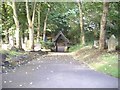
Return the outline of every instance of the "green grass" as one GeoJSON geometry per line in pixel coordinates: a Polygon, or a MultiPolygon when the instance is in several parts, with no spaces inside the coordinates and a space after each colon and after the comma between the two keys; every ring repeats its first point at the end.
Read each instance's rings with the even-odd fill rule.
{"type": "Polygon", "coordinates": [[[83,47],[83,45],[77,44],[78,45],[74,45],[69,48],[69,51],[72,52],[76,51],[83,47]]]}
{"type": "Polygon", "coordinates": [[[97,62],[90,63],[92,64],[89,64],[95,69],[99,71],[110,75],[116,77],[120,77],[120,75],[118,75],[118,55],[117,54],[107,53],[102,55],[98,58],[99,60],[98,64],[97,62]]]}
{"type": "MultiPolygon", "coordinates": [[[[110,75],[114,77],[116,77],[120,78],[120,73],[118,74],[118,54],[116,52],[110,53],[109,53],[105,51],[102,52],[97,49],[94,49],[90,47],[91,45],[89,44],[86,48],[86,46],[84,47],[80,45],[76,45],[71,47],[70,50],[72,52],[76,52],[74,56],[75,56],[75,58],[82,61],[87,63],[90,67],[97,71],[110,75]],[[88,48],[89,47],[91,48],[88,48]]],[[[120,72],[120,69],[119,71],[120,72]]]]}
{"type": "Polygon", "coordinates": [[[21,55],[26,54],[22,52],[18,52],[11,50],[0,50],[0,53],[4,54],[8,55],[7,56],[6,60],[8,61],[11,60],[12,57],[21,55]]]}
{"type": "Polygon", "coordinates": [[[69,49],[70,52],[74,52],[79,50],[85,46],[89,46],[90,47],[94,44],[91,42],[86,42],[86,44],[84,45],[80,44],[72,45],[69,49]]]}
{"type": "Polygon", "coordinates": [[[22,52],[18,52],[10,50],[0,50],[0,53],[5,54],[7,53],[12,56],[17,56],[22,54],[22,52]]]}

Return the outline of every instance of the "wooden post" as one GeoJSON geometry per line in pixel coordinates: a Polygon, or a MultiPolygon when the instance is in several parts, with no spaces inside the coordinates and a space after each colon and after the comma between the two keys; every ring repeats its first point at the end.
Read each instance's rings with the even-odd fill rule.
{"type": "Polygon", "coordinates": [[[55,42],[55,46],[56,52],[58,51],[57,42],[55,42]]]}

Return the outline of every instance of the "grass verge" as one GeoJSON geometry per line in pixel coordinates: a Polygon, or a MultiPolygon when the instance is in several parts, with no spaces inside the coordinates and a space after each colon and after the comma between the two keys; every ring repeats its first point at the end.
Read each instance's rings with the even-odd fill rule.
{"type": "Polygon", "coordinates": [[[93,69],[100,72],[110,75],[114,77],[120,78],[120,72],[118,75],[118,53],[116,52],[108,53],[106,50],[102,51],[102,52],[97,49],[94,49],[90,46],[86,46],[81,48],[77,47],[74,46],[71,50],[74,52],[74,55],[73,55],[75,59],[80,60],[84,62],[93,69]]]}

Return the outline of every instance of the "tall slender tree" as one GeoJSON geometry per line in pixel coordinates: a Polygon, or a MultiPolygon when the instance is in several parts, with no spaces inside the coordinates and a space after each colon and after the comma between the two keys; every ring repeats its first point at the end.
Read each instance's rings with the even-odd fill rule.
{"type": "Polygon", "coordinates": [[[15,22],[16,28],[16,47],[20,49],[22,48],[21,40],[20,31],[20,27],[17,13],[16,8],[16,4],[14,0],[12,0],[12,4],[13,12],[13,17],[15,22]]]}
{"type": "Polygon", "coordinates": [[[26,0],[26,6],[27,18],[28,22],[29,36],[29,48],[30,50],[34,50],[34,25],[35,11],[36,4],[35,0],[34,0],[34,4],[33,8],[32,19],[30,16],[28,2],[28,0],[26,0]]]}
{"type": "Polygon", "coordinates": [[[85,37],[83,25],[84,25],[83,22],[83,13],[82,6],[82,2],[79,1],[78,3],[79,11],[79,16],[80,28],[81,32],[80,39],[82,45],[85,45],[85,37]]]}
{"type": "Polygon", "coordinates": [[[44,23],[43,36],[43,42],[45,42],[46,36],[46,29],[47,25],[46,27],[47,23],[48,15],[50,10],[50,6],[51,5],[47,4],[48,6],[48,10],[46,14],[45,21],[44,19],[44,23]]]}
{"type": "Polygon", "coordinates": [[[41,3],[39,3],[38,10],[38,22],[37,35],[37,42],[41,41],[40,40],[40,15],[41,3]]]}
{"type": "Polygon", "coordinates": [[[106,27],[107,17],[109,6],[109,2],[103,2],[103,13],[101,19],[100,33],[99,44],[99,48],[100,50],[104,50],[105,46],[105,39],[106,27]]]}
{"type": "Polygon", "coordinates": [[[16,8],[16,4],[14,0],[10,1],[12,2],[7,2],[9,6],[11,6],[13,10],[13,17],[15,24],[16,28],[15,32],[16,42],[16,47],[19,49],[23,48],[22,47],[21,39],[20,32],[20,27],[18,17],[16,8]]]}

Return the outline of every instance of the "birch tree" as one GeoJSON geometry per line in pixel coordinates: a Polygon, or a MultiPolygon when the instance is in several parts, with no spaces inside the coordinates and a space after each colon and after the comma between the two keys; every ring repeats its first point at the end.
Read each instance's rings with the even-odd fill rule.
{"type": "Polygon", "coordinates": [[[13,0],[11,2],[7,2],[8,5],[12,7],[13,11],[13,17],[15,24],[16,28],[15,32],[16,42],[16,47],[19,49],[23,48],[22,47],[21,40],[20,31],[20,27],[18,18],[16,6],[16,2],[13,0]]]}
{"type": "Polygon", "coordinates": [[[37,42],[41,41],[40,40],[40,14],[41,4],[40,2],[38,9],[38,22],[37,35],[37,42]]]}
{"type": "Polygon", "coordinates": [[[15,20],[16,30],[16,47],[20,49],[22,48],[21,40],[20,31],[20,27],[18,17],[16,10],[16,5],[15,1],[12,1],[13,14],[14,22],[15,20]]]}
{"type": "Polygon", "coordinates": [[[46,36],[46,28],[48,16],[50,10],[50,6],[51,5],[47,4],[48,6],[48,10],[45,18],[44,23],[43,36],[43,42],[45,42],[46,36]]]}
{"type": "Polygon", "coordinates": [[[28,2],[28,0],[26,0],[26,7],[27,19],[28,23],[29,35],[29,48],[30,50],[34,50],[34,25],[35,11],[36,4],[35,0],[34,1],[33,11],[32,14],[32,19],[30,16],[28,2]]]}

